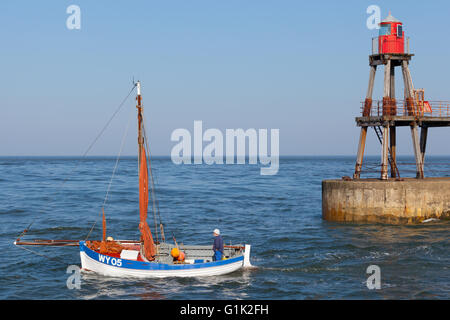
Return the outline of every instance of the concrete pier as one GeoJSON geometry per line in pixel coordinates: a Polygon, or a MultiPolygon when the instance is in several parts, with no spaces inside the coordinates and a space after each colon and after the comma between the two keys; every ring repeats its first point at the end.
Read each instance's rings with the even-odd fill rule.
{"type": "Polygon", "coordinates": [[[375,179],[360,179],[347,181],[341,180],[323,180],[322,185],[322,216],[324,220],[344,222],[377,222],[397,224],[419,223],[426,219],[432,218],[443,219],[450,219],[450,178],[428,178],[422,179],[406,178],[399,182],[394,179],[383,180],[375,179]]]}

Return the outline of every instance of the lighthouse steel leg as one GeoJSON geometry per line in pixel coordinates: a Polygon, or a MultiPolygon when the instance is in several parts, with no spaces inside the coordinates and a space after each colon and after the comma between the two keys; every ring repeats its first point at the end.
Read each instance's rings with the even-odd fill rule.
{"type": "Polygon", "coordinates": [[[416,164],[416,178],[420,178],[418,179],[424,178],[423,166],[422,159],[422,154],[419,141],[418,128],[417,124],[415,123],[411,125],[411,132],[416,164]]]}
{"type": "Polygon", "coordinates": [[[410,81],[410,77],[408,65],[407,61],[402,61],[402,73],[404,82],[405,92],[405,98],[412,98],[413,94],[412,81],[410,81]]]}
{"type": "Polygon", "coordinates": [[[355,168],[355,172],[353,176],[354,179],[359,179],[361,171],[364,153],[366,137],[367,135],[367,128],[369,127],[361,127],[360,137],[359,141],[357,157],[355,168]]]}
{"type": "Polygon", "coordinates": [[[391,64],[390,71],[390,97],[393,99],[395,99],[395,66],[391,64]]]}
{"type": "Polygon", "coordinates": [[[372,97],[374,85],[375,76],[376,74],[376,70],[377,66],[376,65],[372,65],[374,66],[371,66],[369,80],[368,88],[366,96],[366,98],[371,99],[372,97]]]}
{"type": "Polygon", "coordinates": [[[414,87],[411,75],[408,64],[406,63],[405,62],[406,68],[405,67],[406,71],[407,77],[409,84],[410,92],[410,96],[413,97],[414,95],[414,87]]]}
{"type": "MultiPolygon", "coordinates": [[[[413,122],[410,126],[416,164],[416,178],[424,178],[424,168],[423,164],[425,149],[427,129],[426,128],[421,137],[420,141],[419,139],[418,128],[417,123],[413,122]]],[[[407,101],[408,113],[410,115],[416,114],[414,103],[414,88],[410,71],[408,65],[407,61],[402,61],[402,68],[405,85],[408,96],[405,100],[407,101]]]]}
{"type": "Polygon", "coordinates": [[[383,127],[382,153],[381,161],[382,159],[381,167],[381,179],[383,180],[387,180],[388,178],[388,144],[389,128],[389,124],[388,124],[383,127]]]}
{"type": "Polygon", "coordinates": [[[391,78],[391,60],[388,60],[385,66],[384,75],[384,92],[383,90],[384,96],[382,97],[386,98],[390,98],[390,92],[391,86],[390,82],[391,78]]]}
{"type": "Polygon", "coordinates": [[[396,161],[396,128],[395,126],[391,126],[389,132],[390,143],[391,165],[391,177],[395,178],[397,176],[396,167],[397,166],[396,161]]]}
{"type": "MultiPolygon", "coordinates": [[[[391,125],[389,134],[390,142],[390,153],[391,159],[390,163],[391,167],[391,177],[395,178],[397,176],[396,163],[396,127],[391,125]]],[[[390,97],[391,99],[390,104],[391,110],[390,115],[397,115],[396,109],[395,90],[395,66],[391,64],[390,73],[390,97]]]]}
{"type": "MultiPolygon", "coordinates": [[[[391,62],[392,61],[388,60],[384,67],[384,80],[383,103],[383,115],[390,115],[390,103],[391,81],[391,62]]],[[[388,145],[389,129],[389,125],[387,122],[383,127],[383,138],[382,142],[381,163],[381,179],[384,180],[388,179],[388,145]]]]}
{"type": "Polygon", "coordinates": [[[402,72],[404,84],[405,97],[404,95],[406,106],[405,104],[406,110],[404,110],[404,114],[410,115],[414,115],[413,96],[413,91],[411,82],[409,80],[408,70],[408,66],[407,61],[402,61],[402,72]]]}
{"type": "MultiPolygon", "coordinates": [[[[361,171],[364,154],[365,144],[367,133],[367,127],[361,127],[360,138],[359,140],[357,156],[355,168],[355,172],[353,176],[354,179],[359,179],[361,171]]],[[[363,116],[370,116],[370,109],[372,105],[372,97],[376,72],[376,65],[372,65],[370,70],[369,81],[363,113],[363,116]]]]}
{"type": "Polygon", "coordinates": [[[428,131],[428,127],[427,126],[423,126],[421,127],[420,140],[420,145],[421,157],[422,171],[424,171],[424,164],[426,148],[427,138],[428,131]]]}

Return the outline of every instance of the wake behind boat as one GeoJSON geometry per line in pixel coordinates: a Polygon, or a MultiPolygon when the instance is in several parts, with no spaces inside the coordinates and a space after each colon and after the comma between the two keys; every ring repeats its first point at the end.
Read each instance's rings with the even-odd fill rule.
{"type": "Polygon", "coordinates": [[[26,233],[29,228],[25,230],[13,244],[17,245],[80,246],[81,269],[95,272],[107,276],[160,277],[183,277],[220,275],[230,273],[245,267],[250,267],[250,245],[232,245],[224,246],[222,259],[215,261],[213,247],[202,245],[178,245],[175,238],[173,244],[165,241],[164,230],[162,222],[159,223],[159,232],[155,224],[155,230],[158,239],[155,241],[147,220],[147,213],[149,205],[149,192],[152,199],[152,206],[156,222],[156,212],[158,207],[156,203],[153,178],[150,161],[147,157],[148,143],[145,132],[140,81],[135,84],[137,91],[138,147],[139,175],[139,215],[140,219],[139,228],[141,236],[139,240],[134,241],[126,240],[115,240],[110,237],[106,237],[106,219],[103,205],[102,210],[102,227],[103,235],[102,240],[41,240],[23,241],[19,238],[26,233]],[[159,241],[159,233],[162,240],[159,241]]]}

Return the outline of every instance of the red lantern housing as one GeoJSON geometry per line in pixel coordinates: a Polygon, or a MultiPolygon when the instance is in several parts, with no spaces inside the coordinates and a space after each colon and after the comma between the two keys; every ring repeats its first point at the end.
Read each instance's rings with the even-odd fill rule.
{"type": "Polygon", "coordinates": [[[389,13],[388,17],[382,21],[381,20],[380,25],[378,43],[379,53],[397,53],[404,54],[404,43],[405,35],[403,30],[402,23],[396,19],[389,13]]]}

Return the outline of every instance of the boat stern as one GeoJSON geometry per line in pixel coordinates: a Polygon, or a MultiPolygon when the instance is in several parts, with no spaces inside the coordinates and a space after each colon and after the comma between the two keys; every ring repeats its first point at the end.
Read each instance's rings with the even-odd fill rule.
{"type": "Polygon", "coordinates": [[[252,267],[252,264],[250,262],[250,255],[251,245],[247,244],[246,244],[244,248],[244,256],[243,267],[252,267]]]}

